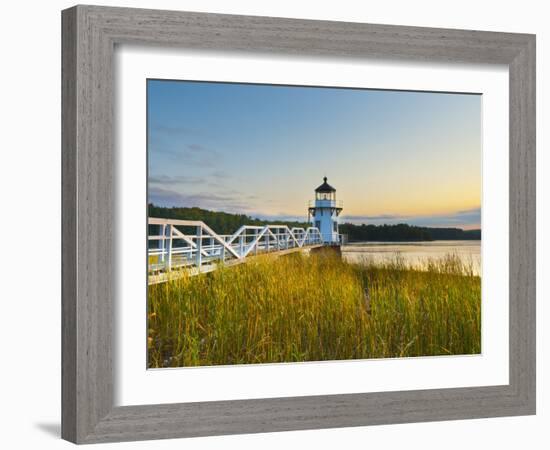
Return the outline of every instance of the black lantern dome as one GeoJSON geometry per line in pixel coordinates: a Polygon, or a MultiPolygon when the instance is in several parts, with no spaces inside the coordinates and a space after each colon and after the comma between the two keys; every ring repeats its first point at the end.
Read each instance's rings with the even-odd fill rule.
{"type": "Polygon", "coordinates": [[[327,182],[327,178],[326,176],[322,179],[324,180],[323,184],[316,188],[315,191],[317,193],[332,193],[336,192],[336,189],[328,184],[327,182]]]}

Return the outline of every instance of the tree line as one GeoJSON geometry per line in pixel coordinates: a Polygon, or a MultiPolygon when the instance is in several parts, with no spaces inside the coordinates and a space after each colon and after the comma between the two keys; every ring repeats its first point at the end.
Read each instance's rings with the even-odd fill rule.
{"type": "Polygon", "coordinates": [[[438,228],[413,226],[408,224],[382,225],[363,224],[359,225],[355,224],[344,223],[339,226],[340,233],[347,235],[349,242],[372,241],[392,242],[403,241],[422,241],[445,240],[481,240],[481,230],[465,230],[458,228],[438,228]]]}
{"type": "MultiPolygon", "coordinates": [[[[372,241],[390,242],[405,241],[461,240],[481,240],[481,230],[465,230],[458,228],[443,228],[421,227],[405,224],[388,225],[356,224],[344,223],[339,226],[340,233],[346,235],[349,242],[372,241]]],[[[238,230],[242,225],[251,225],[262,226],[272,224],[281,224],[286,225],[290,228],[295,227],[301,227],[306,228],[311,225],[306,222],[279,220],[275,221],[263,220],[246,215],[206,210],[196,207],[161,207],[149,203],[148,208],[148,217],[153,217],[173,219],[203,221],[218,234],[231,234],[238,230]]]]}
{"type": "Polygon", "coordinates": [[[295,227],[305,227],[309,226],[307,222],[276,220],[278,221],[271,221],[258,219],[242,214],[234,214],[207,210],[196,207],[162,207],[148,204],[148,213],[149,217],[163,218],[185,220],[193,220],[202,221],[217,233],[224,235],[231,234],[238,230],[242,225],[249,225],[262,226],[272,224],[281,224],[286,225],[290,228],[295,227]]]}

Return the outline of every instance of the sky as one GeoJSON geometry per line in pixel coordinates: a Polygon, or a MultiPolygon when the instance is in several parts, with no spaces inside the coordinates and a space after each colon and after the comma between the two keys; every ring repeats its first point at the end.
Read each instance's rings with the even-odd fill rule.
{"type": "Polygon", "coordinates": [[[412,225],[439,227],[479,228],[481,219],[481,95],[466,94],[219,83],[161,80],[147,80],[148,164],[148,202],[161,206],[182,206],[244,214],[267,219],[306,219],[307,202],[314,198],[314,189],[322,183],[324,175],[336,190],[337,199],[344,201],[341,222],[377,224],[408,223],[412,225]]]}

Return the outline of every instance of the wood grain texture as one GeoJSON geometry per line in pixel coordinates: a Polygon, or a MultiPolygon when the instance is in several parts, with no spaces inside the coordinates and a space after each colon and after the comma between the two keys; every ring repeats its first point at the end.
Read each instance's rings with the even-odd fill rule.
{"type": "Polygon", "coordinates": [[[62,292],[62,384],[62,437],[73,442],[85,443],[275,431],[530,414],[535,413],[535,39],[533,35],[319,21],[86,6],[78,6],[62,12],[62,81],[63,85],[62,140],[63,269],[62,292]],[[113,331],[115,264],[113,260],[113,219],[115,206],[113,168],[116,157],[113,134],[113,46],[121,43],[179,47],[190,49],[296,55],[300,57],[323,56],[334,58],[375,58],[498,64],[508,64],[510,76],[510,385],[501,386],[301,397],[160,405],[113,407],[113,331]]]}
{"type": "Polygon", "coordinates": [[[536,376],[536,315],[535,311],[536,301],[536,174],[535,166],[536,150],[535,42],[533,38],[519,53],[509,65],[510,81],[510,146],[509,161],[510,179],[509,183],[510,213],[509,227],[510,239],[510,277],[509,281],[510,301],[510,384],[518,390],[517,395],[524,401],[526,406],[535,410],[536,376]]]}
{"type": "Polygon", "coordinates": [[[75,25],[76,27],[76,10],[72,9],[62,15],[62,33],[64,37],[62,45],[62,212],[62,354],[62,436],[72,441],[76,440],[76,372],[77,346],[76,323],[76,302],[77,298],[76,283],[76,212],[77,208],[76,199],[76,99],[76,64],[77,58],[75,25]]]}

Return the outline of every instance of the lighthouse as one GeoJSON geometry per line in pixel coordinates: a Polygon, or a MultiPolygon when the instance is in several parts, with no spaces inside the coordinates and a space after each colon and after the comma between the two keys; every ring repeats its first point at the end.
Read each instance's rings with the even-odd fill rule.
{"type": "Polygon", "coordinates": [[[338,217],[343,208],[342,201],[336,201],[336,189],[327,183],[327,177],[324,177],[321,185],[315,189],[315,200],[310,201],[308,210],[314,226],[318,228],[325,244],[336,245],[340,243],[338,225],[338,217]]]}

